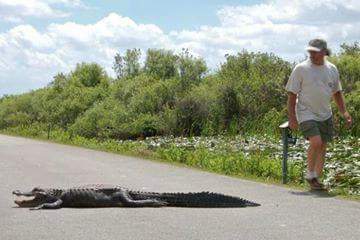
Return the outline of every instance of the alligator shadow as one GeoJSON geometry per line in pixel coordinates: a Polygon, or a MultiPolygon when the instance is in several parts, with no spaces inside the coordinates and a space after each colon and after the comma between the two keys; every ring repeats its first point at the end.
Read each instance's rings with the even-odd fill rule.
{"type": "Polygon", "coordinates": [[[309,196],[321,198],[330,198],[335,197],[338,195],[335,193],[329,193],[328,191],[316,190],[309,190],[307,191],[290,191],[291,194],[299,196],[309,196]]]}

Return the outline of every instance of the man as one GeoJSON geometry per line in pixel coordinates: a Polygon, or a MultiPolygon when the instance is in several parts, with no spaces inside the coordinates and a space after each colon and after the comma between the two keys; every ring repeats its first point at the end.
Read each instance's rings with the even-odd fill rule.
{"type": "Polygon", "coordinates": [[[289,127],[295,130],[298,126],[305,138],[309,141],[310,145],[307,151],[307,173],[305,178],[313,190],[323,190],[324,186],[319,180],[323,170],[325,156],[327,143],[331,141],[334,134],[332,116],[332,112],[330,104],[331,98],[333,98],[340,112],[346,120],[347,126],[351,125],[352,119],[345,106],[338,70],[333,64],[326,60],[326,56],[330,56],[330,51],[327,47],[326,41],[319,39],[312,39],[309,43],[306,49],[308,51],[310,58],[298,64],[293,70],[286,86],[288,94],[288,107],[289,127]]]}

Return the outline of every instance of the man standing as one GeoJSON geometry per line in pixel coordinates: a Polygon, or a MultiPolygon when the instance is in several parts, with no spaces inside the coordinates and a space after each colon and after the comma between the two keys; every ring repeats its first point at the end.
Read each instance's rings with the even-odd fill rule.
{"type": "Polygon", "coordinates": [[[306,49],[310,56],[310,58],[298,64],[293,70],[286,86],[288,94],[288,106],[289,128],[296,129],[298,125],[303,135],[310,143],[307,153],[307,173],[305,178],[313,190],[321,190],[325,188],[319,180],[323,170],[325,156],[327,143],[331,141],[334,134],[331,105],[330,104],[331,98],[333,98],[340,112],[346,120],[347,125],[350,126],[352,122],[352,118],[346,109],[345,105],[338,71],[335,65],[326,60],[326,56],[330,56],[330,51],[327,47],[326,41],[319,39],[312,39],[309,43],[306,49]]]}

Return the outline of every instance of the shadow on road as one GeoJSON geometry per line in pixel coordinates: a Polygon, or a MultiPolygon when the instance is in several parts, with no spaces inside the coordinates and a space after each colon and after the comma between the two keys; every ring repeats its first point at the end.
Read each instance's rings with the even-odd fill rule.
{"type": "Polygon", "coordinates": [[[302,192],[294,191],[290,191],[291,194],[301,196],[310,196],[324,198],[329,198],[334,197],[337,195],[334,193],[330,193],[326,191],[310,190],[308,191],[300,191],[302,192]]]}

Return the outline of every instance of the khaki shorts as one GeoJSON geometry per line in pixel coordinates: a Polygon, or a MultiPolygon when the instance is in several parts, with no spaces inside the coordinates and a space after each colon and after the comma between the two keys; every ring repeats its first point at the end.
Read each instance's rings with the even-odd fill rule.
{"type": "Polygon", "coordinates": [[[324,121],[319,121],[311,120],[305,121],[300,123],[300,127],[299,125],[300,130],[306,139],[307,139],[312,136],[321,136],[322,141],[327,142],[331,142],[333,138],[334,134],[334,130],[332,117],[330,117],[330,118],[324,121]]]}

